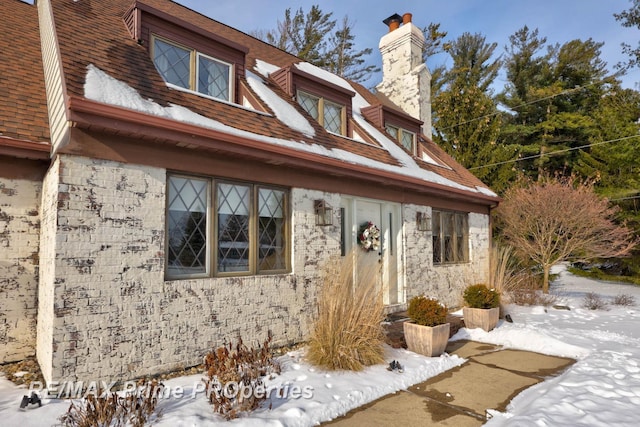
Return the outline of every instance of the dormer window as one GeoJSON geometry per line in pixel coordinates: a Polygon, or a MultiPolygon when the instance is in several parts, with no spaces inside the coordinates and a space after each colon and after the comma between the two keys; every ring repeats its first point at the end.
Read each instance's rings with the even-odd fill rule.
{"type": "Polygon", "coordinates": [[[329,101],[322,97],[312,95],[302,91],[297,91],[297,97],[298,103],[315,119],[328,131],[335,134],[346,135],[345,116],[345,106],[329,101]]]}
{"type": "Polygon", "coordinates": [[[203,54],[193,49],[156,36],[152,36],[152,57],[156,67],[165,81],[172,85],[189,90],[195,91],[201,94],[226,101],[232,101],[232,74],[233,65],[203,54]]]}
{"type": "Polygon", "coordinates": [[[388,123],[384,125],[388,134],[398,141],[408,151],[413,154],[417,153],[416,152],[416,134],[400,127],[395,126],[388,123]]]}
{"type": "Polygon", "coordinates": [[[135,0],[131,7],[123,16],[123,20],[132,38],[141,46],[145,47],[160,76],[170,87],[212,99],[233,103],[238,103],[237,95],[241,92],[241,83],[245,73],[245,61],[248,48],[221,36],[210,26],[201,27],[147,4],[140,0],[135,0]]]}

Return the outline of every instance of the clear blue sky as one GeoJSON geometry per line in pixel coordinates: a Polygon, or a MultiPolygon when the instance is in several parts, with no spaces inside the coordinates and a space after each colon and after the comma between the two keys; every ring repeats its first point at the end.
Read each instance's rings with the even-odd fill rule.
{"type": "MultiPolygon", "coordinates": [[[[575,39],[591,39],[604,43],[601,58],[608,63],[610,71],[617,62],[626,58],[621,52],[621,43],[626,42],[636,47],[640,36],[640,30],[625,28],[612,16],[632,6],[630,0],[421,0],[398,1],[378,0],[273,1],[255,0],[176,0],[180,3],[216,20],[245,32],[261,29],[274,29],[287,8],[309,10],[313,4],[319,4],[323,12],[333,12],[335,18],[339,20],[346,15],[355,23],[354,30],[358,49],[372,46],[374,50],[368,61],[380,65],[380,56],[377,48],[380,37],[386,33],[386,27],[381,21],[392,14],[409,12],[413,14],[413,23],[420,27],[425,27],[432,22],[441,24],[441,29],[448,32],[448,37],[453,39],[465,32],[480,33],[486,36],[487,42],[498,42],[497,54],[503,53],[509,36],[526,24],[531,29],[538,28],[540,36],[547,37],[549,43],[562,43],[575,39]]],[[[636,88],[640,79],[640,70],[635,69],[623,78],[624,87],[636,88]]],[[[381,80],[378,75],[365,84],[372,86],[381,80]]],[[[447,59],[443,56],[436,59],[430,66],[438,65],[447,59]]],[[[501,88],[505,82],[498,80],[495,87],[501,88]]]]}

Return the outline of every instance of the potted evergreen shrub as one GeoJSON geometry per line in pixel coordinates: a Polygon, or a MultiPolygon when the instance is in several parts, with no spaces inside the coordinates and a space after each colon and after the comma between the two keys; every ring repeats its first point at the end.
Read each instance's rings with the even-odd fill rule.
{"type": "Polygon", "coordinates": [[[499,315],[500,295],[496,290],[490,289],[484,284],[469,285],[465,290],[463,296],[465,306],[463,309],[463,315],[465,327],[470,329],[481,328],[487,332],[493,329],[498,324],[499,315]]]}
{"type": "Polygon", "coordinates": [[[447,307],[443,305],[436,299],[423,296],[416,296],[409,301],[407,313],[411,320],[403,323],[405,340],[407,344],[407,348],[411,351],[430,357],[438,356],[444,352],[449,338],[450,324],[446,322],[447,311],[447,307]]]}

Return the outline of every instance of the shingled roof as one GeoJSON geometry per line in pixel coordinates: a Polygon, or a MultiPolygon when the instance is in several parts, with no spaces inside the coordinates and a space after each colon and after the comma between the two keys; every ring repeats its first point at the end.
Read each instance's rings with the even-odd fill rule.
{"type": "MultiPolygon", "coordinates": [[[[237,133],[242,136],[300,151],[310,155],[335,161],[364,164],[371,169],[379,169],[390,175],[402,175],[432,186],[448,186],[467,193],[489,205],[499,200],[485,185],[424,136],[420,137],[422,150],[441,164],[437,165],[404,154],[398,143],[387,137],[384,130],[364,120],[354,105],[353,127],[366,136],[365,140],[347,138],[329,133],[312,118],[264,72],[264,65],[276,70],[300,64],[300,59],[259,40],[174,2],[166,0],[142,0],[142,4],[241,46],[246,50],[245,63],[255,86],[256,80],[307,119],[315,132],[305,134],[279,119],[277,112],[262,98],[263,108],[268,114],[223,102],[214,101],[188,92],[175,90],[167,86],[157,71],[145,47],[132,37],[123,18],[135,2],[131,0],[114,0],[101,2],[52,0],[52,8],[67,91],[72,109],[86,99],[136,110],[136,105],[107,98],[87,96],[86,86],[89,69],[101,74],[103,78],[112,78],[116,83],[133,88],[139,95],[139,102],[151,102],[154,110],[172,120],[177,118],[168,115],[168,108],[173,105],[183,107],[202,118],[191,125],[215,129],[224,133],[237,133]]],[[[363,106],[391,102],[377,97],[361,86],[335,77],[353,90],[363,106]]],[[[257,99],[262,99],[251,86],[248,73],[241,83],[257,99]]],[[[144,139],[145,134],[135,135],[144,139]]]]}
{"type": "Polygon", "coordinates": [[[48,157],[49,145],[49,131],[46,98],[39,35],[37,10],[35,6],[16,0],[5,0],[0,3],[0,14],[3,18],[0,22],[0,50],[2,57],[0,64],[0,154],[22,157],[48,157]]]}

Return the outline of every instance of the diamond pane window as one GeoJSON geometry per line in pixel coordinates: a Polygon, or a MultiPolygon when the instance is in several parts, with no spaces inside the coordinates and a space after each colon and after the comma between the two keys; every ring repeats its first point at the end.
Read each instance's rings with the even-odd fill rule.
{"type": "Polygon", "coordinates": [[[277,270],[282,270],[286,269],[286,248],[285,207],[285,194],[283,191],[264,188],[258,189],[258,243],[259,247],[258,256],[258,266],[260,271],[277,270]]]}
{"type": "Polygon", "coordinates": [[[415,133],[406,130],[388,123],[385,123],[385,129],[388,134],[402,144],[403,147],[411,153],[414,154],[415,152],[415,133]]]}
{"type": "Polygon", "coordinates": [[[433,210],[432,215],[433,249],[433,260],[434,264],[452,263],[460,263],[469,261],[469,245],[468,214],[461,212],[444,212],[433,210]]]}
{"type": "Polygon", "coordinates": [[[250,235],[249,230],[250,208],[250,186],[243,185],[219,183],[217,187],[217,202],[218,252],[217,267],[219,272],[246,272],[250,270],[249,262],[250,258],[250,235]]]}
{"type": "Polygon", "coordinates": [[[287,220],[288,190],[271,188],[257,184],[224,182],[211,179],[170,175],[167,180],[167,197],[166,226],[167,244],[165,269],[167,280],[185,278],[255,274],[266,273],[270,274],[286,272],[291,266],[288,260],[290,232],[287,220]]]}
{"type": "Polygon", "coordinates": [[[190,88],[190,74],[191,50],[185,49],[157,38],[154,38],[153,54],[154,56],[153,60],[156,67],[165,81],[174,85],[188,89],[190,88]]]}
{"type": "Polygon", "coordinates": [[[444,253],[444,262],[450,262],[454,261],[454,244],[453,221],[453,214],[450,212],[444,212],[442,215],[442,229],[443,233],[444,253]]]}
{"type": "Polygon", "coordinates": [[[298,90],[297,95],[297,99],[302,108],[306,111],[324,127],[327,131],[338,134],[343,134],[344,127],[343,124],[343,112],[345,106],[328,101],[321,97],[314,96],[298,90]]]}
{"type": "Polygon", "coordinates": [[[412,133],[405,130],[402,130],[402,134],[401,141],[400,141],[402,144],[409,152],[414,153],[414,145],[415,135],[412,133]]]}
{"type": "Polygon", "coordinates": [[[454,230],[456,230],[456,255],[455,259],[458,261],[466,260],[467,258],[468,245],[467,244],[468,240],[467,233],[468,228],[467,223],[467,219],[466,215],[462,215],[457,213],[455,216],[455,221],[454,230]]]}
{"type": "Polygon", "coordinates": [[[302,92],[298,92],[298,102],[314,119],[319,120],[319,98],[312,96],[302,92]]]}
{"type": "Polygon", "coordinates": [[[230,76],[231,66],[203,55],[198,55],[198,84],[197,91],[204,94],[217,98],[225,100],[230,100],[230,76]]]}
{"type": "Polygon", "coordinates": [[[168,224],[167,269],[169,275],[195,275],[207,273],[207,223],[208,181],[194,178],[170,177],[168,181],[168,211],[167,220],[168,224]]]}
{"type": "Polygon", "coordinates": [[[432,226],[433,254],[433,260],[434,264],[442,263],[442,254],[441,223],[441,216],[439,211],[433,211],[432,216],[432,226]]]}
{"type": "Polygon", "coordinates": [[[386,124],[385,127],[386,132],[395,139],[397,140],[398,138],[398,128],[389,124],[386,124]]]}
{"type": "Polygon", "coordinates": [[[342,134],[342,107],[343,106],[326,101],[324,103],[324,128],[330,132],[338,134],[342,134]]]}

